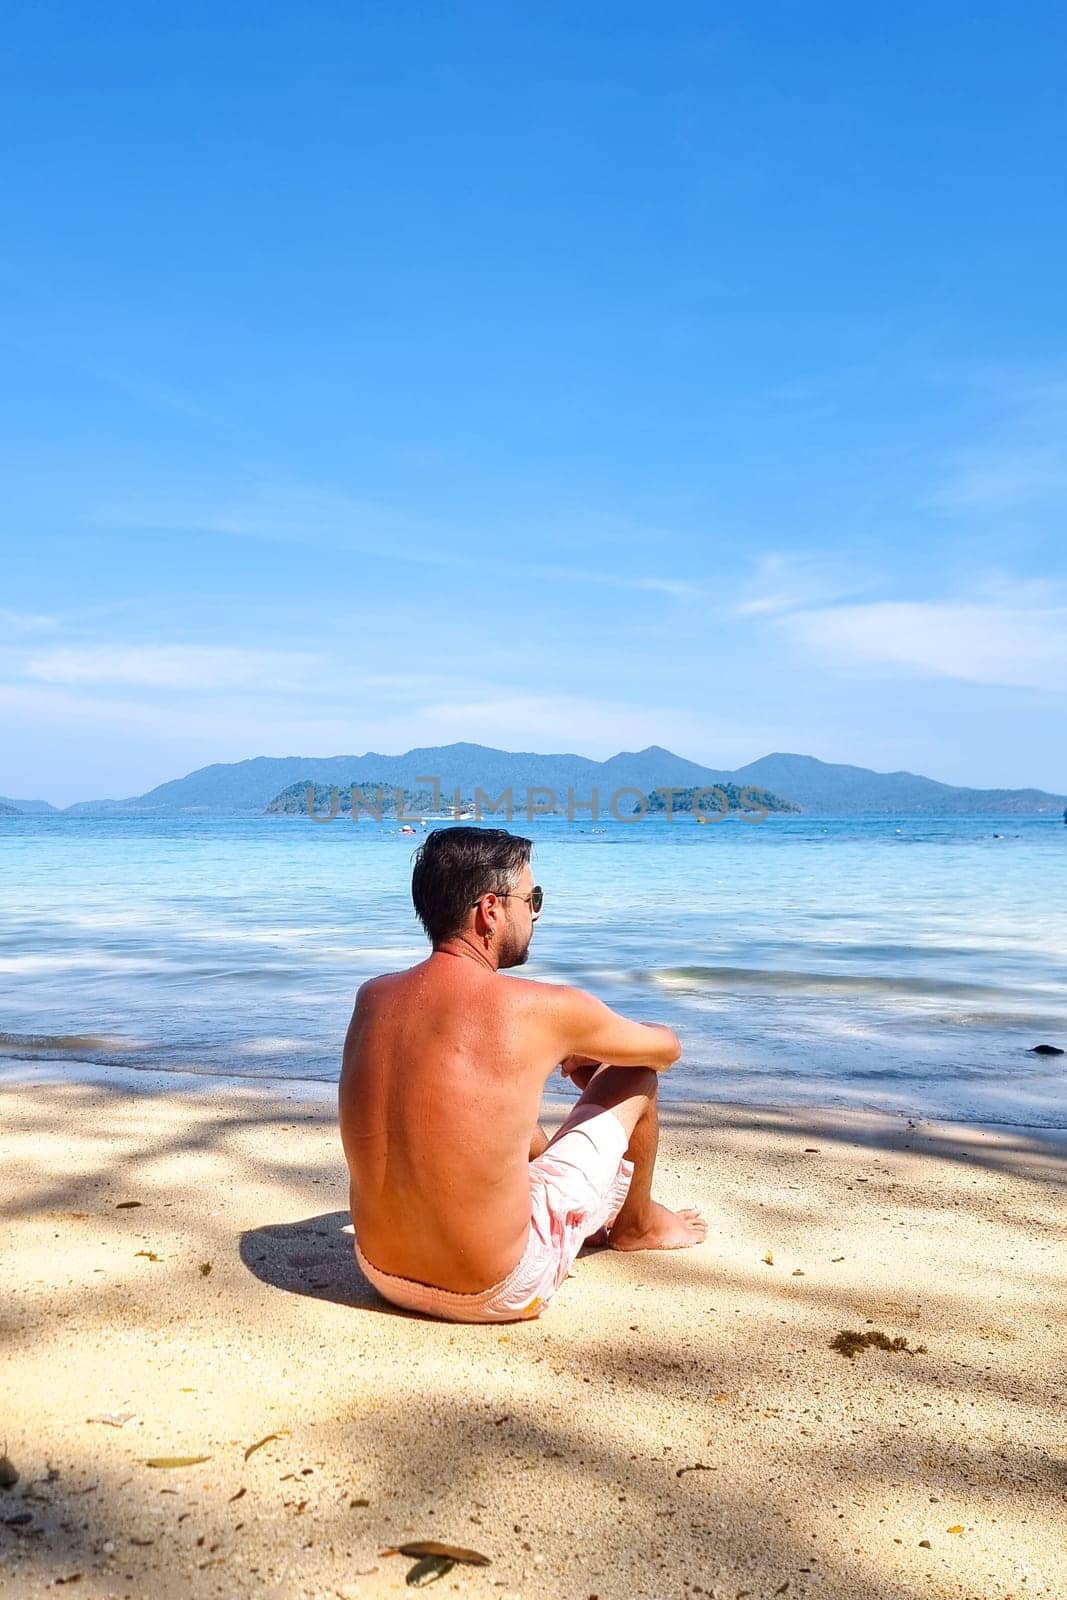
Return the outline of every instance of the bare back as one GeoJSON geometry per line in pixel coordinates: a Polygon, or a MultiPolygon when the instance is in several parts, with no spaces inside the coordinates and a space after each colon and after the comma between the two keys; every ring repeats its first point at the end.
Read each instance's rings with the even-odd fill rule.
{"type": "Polygon", "coordinates": [[[413,969],[374,980],[362,989],[346,1038],[340,1088],[340,1127],[351,1178],[351,1207],[356,1236],[366,1257],[384,1271],[464,1292],[478,1291],[506,1276],[523,1252],[529,1223],[529,1148],[545,1082],[561,1058],[552,1008],[543,997],[553,987],[492,973],[461,957],[437,953],[413,969]]]}

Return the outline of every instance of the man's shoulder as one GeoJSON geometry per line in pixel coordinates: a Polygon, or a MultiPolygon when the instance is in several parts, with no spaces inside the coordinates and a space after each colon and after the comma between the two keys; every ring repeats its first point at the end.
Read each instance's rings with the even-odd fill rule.
{"type": "Polygon", "coordinates": [[[408,969],[380,974],[366,979],[360,984],[356,992],[355,1005],[357,1009],[363,1010],[383,1000],[398,988],[403,988],[408,981],[412,980],[417,968],[408,969]]]}
{"type": "Polygon", "coordinates": [[[498,973],[498,979],[505,985],[509,1002],[519,1009],[525,1008],[534,1012],[557,1012],[574,1004],[575,998],[582,993],[573,987],[563,984],[502,973],[498,973]]]}
{"type": "Polygon", "coordinates": [[[375,993],[380,992],[397,974],[387,973],[365,979],[359,986],[356,992],[356,1005],[367,1003],[375,993]]]}
{"type": "Polygon", "coordinates": [[[410,967],[382,973],[364,980],[357,991],[358,994],[377,992],[384,988],[404,985],[405,983],[418,981],[425,976],[429,961],[425,959],[410,967]]]}

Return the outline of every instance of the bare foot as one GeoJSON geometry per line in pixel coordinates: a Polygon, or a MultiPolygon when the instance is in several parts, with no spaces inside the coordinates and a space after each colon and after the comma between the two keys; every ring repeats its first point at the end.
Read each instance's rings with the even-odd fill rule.
{"type": "Polygon", "coordinates": [[[611,1232],[608,1243],[613,1250],[632,1251],[650,1249],[679,1249],[702,1243],[706,1237],[707,1223],[697,1208],[684,1208],[674,1212],[653,1200],[639,1230],[631,1227],[621,1230],[617,1222],[611,1232]]]}

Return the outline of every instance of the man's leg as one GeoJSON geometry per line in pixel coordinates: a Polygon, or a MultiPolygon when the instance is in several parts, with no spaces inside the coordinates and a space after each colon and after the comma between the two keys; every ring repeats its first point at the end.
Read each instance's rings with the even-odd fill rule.
{"type": "MultiPolygon", "coordinates": [[[[635,1166],[628,1195],[608,1235],[611,1247],[620,1250],[687,1247],[704,1241],[707,1226],[698,1208],[687,1208],[674,1212],[651,1198],[652,1178],[658,1145],[657,1074],[649,1068],[624,1068],[603,1066],[588,1073],[580,1099],[555,1138],[603,1110],[610,1110],[622,1124],[629,1140],[626,1156],[635,1166]]],[[[580,1081],[576,1071],[574,1081],[580,1081]]]]}
{"type": "Polygon", "coordinates": [[[529,1160],[533,1161],[543,1154],[549,1143],[549,1138],[541,1125],[537,1124],[531,1137],[529,1160]]]}

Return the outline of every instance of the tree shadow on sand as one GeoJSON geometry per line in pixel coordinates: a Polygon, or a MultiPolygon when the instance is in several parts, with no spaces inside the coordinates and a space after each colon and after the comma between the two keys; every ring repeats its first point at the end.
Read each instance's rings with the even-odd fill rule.
{"type": "Polygon", "coordinates": [[[363,1275],[354,1254],[354,1236],[348,1211],[337,1211],[287,1222],[269,1223],[242,1233],[238,1248],[241,1261],[260,1282],[279,1290],[358,1309],[404,1316],[409,1314],[389,1305],[363,1275]]]}
{"type": "MultiPolygon", "coordinates": [[[[493,1567],[464,1575],[471,1596],[513,1591],[616,1598],[704,1593],[798,1596],[825,1575],[822,1593],[872,1600],[1039,1591],[1043,1568],[1020,1589],[1018,1569],[1043,1562],[1066,1485],[1055,1464],[1053,1374],[1024,1365],[1040,1345],[992,1305],[987,1282],[927,1280],[919,1337],[932,1347],[921,1359],[870,1351],[850,1362],[828,1348],[837,1329],[880,1315],[873,1303],[857,1316],[856,1296],[889,1291],[835,1279],[832,1200],[810,1218],[808,1277],[706,1250],[652,1258],[591,1256],[542,1320],[500,1328],[436,1324],[387,1306],[361,1276],[353,1249],[332,1111],[244,1101],[202,1102],[170,1119],[143,1102],[67,1085],[21,1093],[6,1107],[5,1130],[24,1135],[24,1164],[7,1168],[6,1216],[25,1225],[40,1259],[3,1312],[19,1424],[10,1444],[26,1475],[0,1508],[32,1522],[3,1528],[21,1554],[21,1593],[82,1570],[79,1592],[166,1593],[123,1581],[142,1545],[201,1596],[264,1591],[236,1580],[245,1559],[284,1595],[332,1589],[373,1566],[401,1592],[404,1567],[379,1555],[400,1537],[440,1537],[486,1550],[493,1567]],[[75,1426],[49,1440],[41,1375],[58,1361],[83,1360],[106,1349],[121,1298],[128,1330],[113,1358],[137,1410],[162,1370],[171,1401],[188,1381],[185,1346],[242,1422],[193,1410],[179,1433],[170,1404],[148,1419],[163,1448],[211,1452],[205,1468],[160,1481],[132,1432],[75,1426]],[[51,1268],[52,1238],[84,1240],[84,1271],[51,1268]],[[967,1343],[939,1350],[929,1321],[966,1332],[967,1343]],[[215,1184],[233,1179],[233,1204],[217,1205],[215,1184]],[[136,1354],[146,1365],[145,1387],[122,1364],[136,1354]],[[984,1540],[982,1557],[964,1561],[969,1539],[984,1540]],[[117,1545],[114,1583],[102,1549],[117,1545]],[[289,1394],[283,1362],[301,1375],[289,1394]],[[62,1475],[45,1478],[50,1451],[62,1475]]],[[[774,1113],[665,1107],[663,1154],[667,1175],[688,1134],[702,1134],[685,1174],[755,1171],[770,1142],[790,1136],[781,1175],[813,1161],[805,1142],[832,1154],[863,1141],[845,1119],[777,1119],[774,1113]]],[[[969,1184],[982,1167],[998,1200],[1004,1179],[1032,1188],[1019,1207],[1048,1208],[1061,1158],[1020,1137],[993,1149],[964,1130],[906,1154],[954,1169],[969,1184]]],[[[1045,1326],[1063,1327],[1050,1243],[1048,1267],[1026,1273],[1045,1326]]],[[[1002,1242],[985,1222],[980,1243],[1008,1283],[1013,1218],[1004,1217],[1002,1242]]],[[[737,1222],[754,1223],[754,1199],[736,1193],[737,1222]]],[[[913,1209],[905,1191],[884,1204],[913,1209]]],[[[899,1298],[910,1295],[903,1255],[899,1298]]]]}

